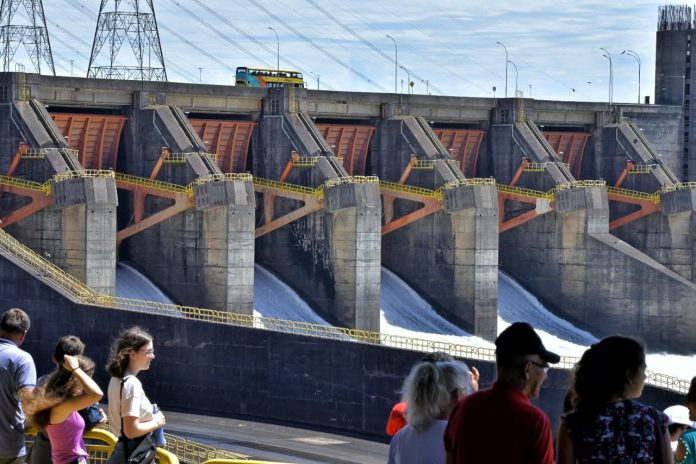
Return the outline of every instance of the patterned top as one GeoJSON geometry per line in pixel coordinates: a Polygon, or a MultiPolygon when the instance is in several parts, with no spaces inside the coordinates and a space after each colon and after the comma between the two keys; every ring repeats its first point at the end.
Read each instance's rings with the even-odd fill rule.
{"type": "Polygon", "coordinates": [[[652,464],[657,436],[655,417],[660,419],[659,432],[664,435],[669,420],[662,412],[634,400],[628,399],[610,403],[597,413],[591,414],[577,410],[566,415],[565,419],[573,445],[577,462],[583,464],[603,463],[608,464],[652,464]]]}
{"type": "Polygon", "coordinates": [[[683,445],[685,449],[685,455],[683,460],[675,460],[675,464],[692,464],[696,463],[696,429],[692,429],[682,433],[679,440],[683,445]]]}

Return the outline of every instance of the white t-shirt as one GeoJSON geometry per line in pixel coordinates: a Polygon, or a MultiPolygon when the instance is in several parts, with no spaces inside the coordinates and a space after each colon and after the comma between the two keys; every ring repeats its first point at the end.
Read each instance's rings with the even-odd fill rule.
{"type": "Polygon", "coordinates": [[[408,425],[400,430],[392,439],[389,451],[388,464],[440,464],[445,462],[444,433],[447,424],[447,420],[435,420],[431,426],[422,432],[418,432],[408,425]]]}
{"type": "Polygon", "coordinates": [[[143,390],[141,382],[133,375],[129,375],[125,377],[121,402],[121,378],[111,377],[108,388],[108,406],[110,419],[114,433],[117,437],[121,435],[121,417],[138,417],[140,422],[146,422],[152,420],[152,415],[153,407],[143,390]]]}

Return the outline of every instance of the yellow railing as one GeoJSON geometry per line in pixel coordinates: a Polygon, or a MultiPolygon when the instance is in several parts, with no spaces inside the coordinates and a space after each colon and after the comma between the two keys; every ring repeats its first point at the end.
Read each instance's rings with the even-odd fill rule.
{"type": "Polygon", "coordinates": [[[685,189],[696,189],[696,182],[680,182],[680,183],[669,185],[664,186],[659,190],[661,193],[665,193],[685,189]]]}
{"type": "Polygon", "coordinates": [[[650,194],[643,192],[624,189],[613,187],[607,187],[607,191],[608,193],[628,198],[642,200],[648,200],[653,202],[658,205],[661,201],[660,193],[656,192],[652,194],[650,194]]]}
{"type": "Polygon", "coordinates": [[[465,178],[447,182],[436,190],[441,196],[444,190],[448,190],[456,188],[462,186],[477,186],[486,185],[495,186],[496,182],[494,178],[465,178]]]}
{"type": "Polygon", "coordinates": [[[436,164],[439,160],[432,160],[430,159],[422,160],[418,160],[413,163],[412,169],[433,169],[436,164]]]}
{"type": "Polygon", "coordinates": [[[206,156],[213,162],[217,162],[217,154],[204,152],[174,152],[169,154],[162,159],[165,164],[182,164],[187,162],[188,158],[193,155],[206,156]]]}
{"type": "Polygon", "coordinates": [[[438,200],[442,199],[442,190],[433,190],[390,182],[384,181],[379,181],[380,190],[388,192],[397,192],[417,195],[429,198],[433,198],[438,200]]]}
{"type": "Polygon", "coordinates": [[[37,182],[1,175],[0,176],[0,184],[12,186],[34,191],[42,192],[48,195],[51,191],[50,180],[42,184],[37,182]]]}
{"type": "Polygon", "coordinates": [[[362,184],[375,183],[379,183],[379,178],[376,176],[347,176],[345,177],[338,177],[326,180],[323,184],[324,188],[334,187],[339,185],[355,183],[362,184]]]}
{"type": "Polygon", "coordinates": [[[76,178],[92,177],[115,178],[115,173],[111,170],[77,170],[73,171],[66,171],[56,174],[51,178],[54,183],[76,178]]]}
{"type": "Polygon", "coordinates": [[[212,182],[225,181],[253,181],[253,176],[249,173],[222,173],[218,174],[209,174],[205,176],[198,178],[194,181],[196,185],[199,185],[212,182]]]}
{"type": "MultiPolygon", "coordinates": [[[[427,340],[360,330],[278,319],[208,309],[123,298],[97,293],[17,241],[0,228],[0,251],[4,250],[31,267],[40,275],[51,280],[80,303],[113,309],[138,311],[173,317],[184,317],[213,323],[256,328],[277,332],[289,333],[326,339],[334,339],[395,347],[419,352],[441,351],[449,353],[454,356],[477,360],[494,361],[494,349],[427,340]]],[[[688,381],[657,373],[649,372],[647,381],[652,385],[686,394],[689,386],[688,381]]],[[[560,367],[570,368],[577,362],[577,358],[565,357],[561,360],[560,367]]]]}
{"type": "Polygon", "coordinates": [[[319,199],[323,199],[323,186],[321,186],[314,188],[288,183],[282,182],[256,177],[253,180],[254,184],[258,186],[271,188],[285,191],[314,196],[319,199]]]}
{"type": "Polygon", "coordinates": [[[659,165],[655,164],[652,164],[648,165],[633,165],[629,168],[628,172],[634,174],[649,174],[659,165]]]}
{"type": "MultiPolygon", "coordinates": [[[[167,433],[165,433],[166,444],[164,449],[177,457],[179,461],[188,464],[201,464],[205,462],[220,459],[241,460],[245,462],[246,455],[219,449],[167,433]]],[[[161,462],[160,464],[166,464],[161,462]]]]}
{"type": "Polygon", "coordinates": [[[319,156],[315,156],[313,157],[299,157],[293,162],[293,166],[296,167],[313,167],[318,161],[320,157],[319,156]]]}
{"type": "Polygon", "coordinates": [[[193,183],[186,186],[159,181],[160,180],[149,179],[128,174],[116,173],[115,176],[116,181],[128,184],[130,185],[141,186],[164,191],[177,194],[185,194],[190,197],[193,196],[193,183]]]}
{"type": "Polygon", "coordinates": [[[530,198],[548,200],[546,201],[553,202],[554,200],[554,191],[553,189],[547,192],[506,185],[502,184],[497,184],[497,190],[500,192],[512,194],[530,198]]]}
{"type": "Polygon", "coordinates": [[[79,151],[75,149],[63,148],[32,148],[21,154],[21,159],[44,159],[50,150],[60,150],[66,152],[75,158],[79,158],[79,151]]]}

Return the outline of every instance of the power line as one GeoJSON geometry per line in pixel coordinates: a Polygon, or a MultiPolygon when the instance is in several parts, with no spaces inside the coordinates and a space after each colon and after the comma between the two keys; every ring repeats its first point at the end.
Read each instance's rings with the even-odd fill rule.
{"type": "Polygon", "coordinates": [[[174,4],[183,11],[190,17],[194,19],[215,33],[221,38],[234,46],[243,52],[252,59],[265,64],[269,69],[272,65],[270,64],[247,49],[238,43],[209,23],[182,5],[176,0],[170,0],[170,2],[174,4]]]}
{"type": "MultiPolygon", "coordinates": [[[[244,36],[244,37],[253,42],[258,46],[262,48],[270,54],[274,54],[277,52],[256,38],[242,29],[236,26],[223,16],[203,3],[199,0],[193,0],[194,2],[214,16],[220,21],[244,36]]],[[[286,56],[282,56],[281,61],[288,64],[293,69],[302,72],[305,76],[309,73],[298,65],[289,60],[286,56]]],[[[324,86],[332,90],[336,90],[325,82],[324,86]]]]}
{"type": "MultiPolygon", "coordinates": [[[[395,58],[385,53],[366,39],[319,5],[315,0],[304,0],[327,17],[340,27],[342,28],[389,62],[395,65],[395,58]]],[[[426,79],[417,74],[415,71],[405,66],[403,66],[412,76],[422,82],[426,82],[426,79]]],[[[429,87],[435,90],[436,92],[444,95],[444,92],[435,85],[429,82],[429,87]]]]}
{"type": "Polygon", "coordinates": [[[279,16],[274,14],[255,0],[247,0],[252,4],[279,23],[284,26],[294,34],[324,54],[333,61],[361,78],[375,87],[386,93],[386,91],[383,87],[356,69],[343,62],[314,41],[291,26],[279,16]]]}

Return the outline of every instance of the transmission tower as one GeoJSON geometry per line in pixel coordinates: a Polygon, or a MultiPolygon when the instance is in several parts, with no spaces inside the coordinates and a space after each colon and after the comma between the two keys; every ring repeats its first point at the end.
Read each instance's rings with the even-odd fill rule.
{"type": "Polygon", "coordinates": [[[51,73],[55,76],[55,71],[45,18],[42,0],[2,0],[0,7],[0,44],[1,48],[0,52],[3,62],[3,72],[9,72],[12,61],[20,45],[23,45],[33,64],[36,71],[41,75],[41,65],[43,61],[49,68],[51,73]],[[22,6],[26,14],[28,24],[19,25],[13,24],[17,11],[22,6]]]}
{"type": "Polygon", "coordinates": [[[153,4],[153,0],[101,0],[101,2],[90,59],[87,77],[114,79],[153,81],[167,81],[166,73],[153,4]],[[133,53],[126,52],[119,54],[126,39],[133,53]]]}

